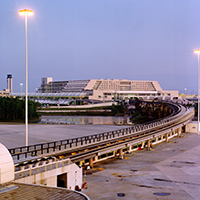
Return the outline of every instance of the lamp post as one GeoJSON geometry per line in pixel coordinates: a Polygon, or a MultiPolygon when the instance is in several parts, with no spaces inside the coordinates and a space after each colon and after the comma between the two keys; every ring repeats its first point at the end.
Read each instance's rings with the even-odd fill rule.
{"type": "Polygon", "coordinates": [[[197,105],[198,113],[198,118],[197,131],[198,136],[199,134],[199,107],[200,109],[199,100],[199,94],[200,96],[199,91],[200,87],[199,86],[200,81],[199,78],[199,59],[200,49],[198,49],[193,52],[198,54],[198,107],[197,105]]]}
{"type": "Polygon", "coordinates": [[[21,98],[22,96],[22,89],[23,83],[20,83],[21,89],[21,98]]]}
{"type": "Polygon", "coordinates": [[[25,117],[26,133],[26,146],[28,146],[28,56],[27,49],[28,51],[27,46],[27,16],[32,15],[33,15],[33,11],[26,9],[22,10],[21,11],[20,9],[19,14],[24,16],[25,18],[25,49],[26,53],[24,54],[26,54],[25,58],[26,68],[26,84],[25,101],[25,117]]]}

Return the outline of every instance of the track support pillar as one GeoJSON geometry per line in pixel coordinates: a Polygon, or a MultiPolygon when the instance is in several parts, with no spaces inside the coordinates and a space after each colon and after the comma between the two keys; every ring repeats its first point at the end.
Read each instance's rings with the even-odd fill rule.
{"type": "Polygon", "coordinates": [[[147,149],[150,149],[150,140],[147,140],[147,149]]]}
{"type": "Polygon", "coordinates": [[[145,145],[145,141],[143,141],[142,144],[141,149],[143,149],[145,145]]]}
{"type": "Polygon", "coordinates": [[[156,137],[155,142],[158,142],[158,138],[160,137],[156,137]]]}
{"type": "Polygon", "coordinates": [[[82,166],[84,162],[83,160],[81,161],[79,161],[79,166],[82,166]]]}
{"type": "Polygon", "coordinates": [[[127,144],[127,153],[131,153],[132,149],[132,145],[127,144]]]}
{"type": "Polygon", "coordinates": [[[93,168],[93,158],[89,158],[89,164],[90,168],[93,168]]]}
{"type": "Polygon", "coordinates": [[[161,135],[161,142],[163,139],[163,135],[161,135]]]}
{"type": "Polygon", "coordinates": [[[114,150],[113,153],[114,157],[117,157],[117,150],[114,150]]]}
{"type": "Polygon", "coordinates": [[[95,162],[99,161],[98,160],[98,156],[95,156],[94,159],[95,162]]]}
{"type": "Polygon", "coordinates": [[[123,148],[119,149],[119,158],[123,159],[123,149],[121,149],[123,148]]]}
{"type": "Polygon", "coordinates": [[[177,130],[178,133],[177,134],[179,137],[181,134],[181,128],[180,126],[177,130]]]}
{"type": "Polygon", "coordinates": [[[165,140],[167,143],[169,139],[168,138],[168,133],[165,133],[165,140]]]}

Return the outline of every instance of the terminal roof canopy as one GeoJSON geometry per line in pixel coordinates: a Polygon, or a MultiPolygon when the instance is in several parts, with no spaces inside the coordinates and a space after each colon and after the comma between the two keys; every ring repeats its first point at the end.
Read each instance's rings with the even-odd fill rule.
{"type": "MultiPolygon", "coordinates": [[[[86,93],[70,92],[68,93],[29,93],[28,96],[33,97],[85,97],[86,95],[86,93]]],[[[25,96],[25,93],[12,93],[13,96],[25,96]]]]}

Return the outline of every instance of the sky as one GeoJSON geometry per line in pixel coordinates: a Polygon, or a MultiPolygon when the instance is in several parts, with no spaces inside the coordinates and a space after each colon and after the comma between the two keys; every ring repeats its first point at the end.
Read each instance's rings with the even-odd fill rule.
{"type": "Polygon", "coordinates": [[[88,79],[120,79],[157,81],[164,90],[177,90],[181,93],[193,94],[197,94],[198,66],[198,55],[194,54],[194,50],[200,48],[200,0],[55,0],[0,0],[0,90],[7,88],[7,74],[12,74],[13,78],[13,92],[20,92],[21,88],[20,83],[23,83],[22,91],[25,92],[25,28],[24,17],[18,14],[19,10],[26,9],[33,9],[34,15],[28,17],[28,92],[34,92],[40,86],[42,77],[53,77],[53,81],[88,79]]]}

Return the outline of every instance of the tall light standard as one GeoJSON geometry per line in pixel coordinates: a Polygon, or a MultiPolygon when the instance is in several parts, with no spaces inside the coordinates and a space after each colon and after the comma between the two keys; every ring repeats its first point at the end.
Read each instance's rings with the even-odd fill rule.
{"type": "Polygon", "coordinates": [[[21,98],[22,96],[22,89],[23,83],[20,83],[21,89],[21,98]]]}
{"type": "Polygon", "coordinates": [[[199,83],[200,83],[199,76],[199,70],[200,72],[199,67],[199,59],[200,49],[198,49],[193,52],[198,54],[198,107],[197,105],[198,113],[198,119],[197,130],[198,136],[199,134],[199,107],[200,109],[199,100],[199,94],[200,96],[199,92],[200,88],[199,83]]]}
{"type": "Polygon", "coordinates": [[[26,146],[28,146],[28,56],[27,49],[28,51],[27,46],[27,16],[32,15],[33,15],[33,11],[26,9],[22,10],[21,11],[20,9],[19,14],[24,16],[25,18],[25,46],[26,56],[25,60],[26,64],[26,85],[25,100],[26,98],[25,103],[25,117],[26,133],[26,146]]]}

